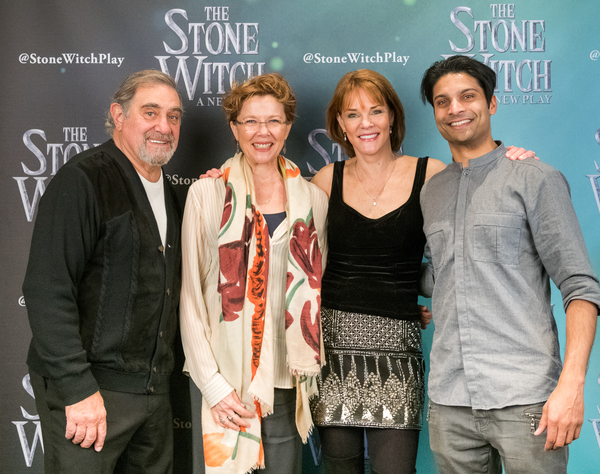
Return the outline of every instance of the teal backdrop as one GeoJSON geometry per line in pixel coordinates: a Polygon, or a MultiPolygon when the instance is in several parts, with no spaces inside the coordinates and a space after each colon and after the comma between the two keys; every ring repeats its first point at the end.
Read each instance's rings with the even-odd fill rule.
{"type": "MultiPolygon", "coordinates": [[[[329,162],[344,158],[340,150],[324,133],[324,112],[338,80],[348,71],[363,68],[376,69],[391,81],[403,102],[407,118],[407,135],[403,146],[406,154],[450,160],[449,148],[436,129],[431,108],[421,104],[418,93],[421,76],[431,63],[451,54],[467,54],[487,63],[498,72],[498,111],[492,121],[493,138],[530,149],[566,175],[595,271],[600,272],[600,31],[597,26],[600,10],[600,1],[523,0],[506,5],[477,0],[308,0],[296,1],[274,0],[159,0],[47,1],[24,0],[4,2],[0,19],[1,68],[0,99],[4,114],[0,131],[0,288],[0,473],[43,472],[43,443],[25,362],[30,332],[21,290],[37,203],[49,181],[61,165],[77,152],[107,140],[102,124],[113,92],[129,72],[149,68],[161,69],[175,77],[184,97],[185,114],[179,149],[166,170],[183,200],[189,185],[204,170],[219,165],[234,153],[235,144],[219,104],[232,83],[263,72],[279,72],[287,78],[298,96],[298,115],[287,144],[288,155],[308,177],[329,162]]],[[[569,473],[598,473],[600,462],[600,350],[597,343],[590,361],[585,391],[586,411],[581,436],[571,447],[569,473]]],[[[174,426],[177,438],[176,472],[202,472],[196,413],[199,395],[183,376],[174,379],[174,426]]],[[[426,423],[419,442],[418,473],[435,473],[426,423]]],[[[564,313],[559,292],[554,288],[555,314],[564,348],[564,313]]],[[[305,457],[305,472],[318,472],[308,448],[305,457]]],[[[429,352],[433,327],[424,331],[425,353],[429,352]]]]}

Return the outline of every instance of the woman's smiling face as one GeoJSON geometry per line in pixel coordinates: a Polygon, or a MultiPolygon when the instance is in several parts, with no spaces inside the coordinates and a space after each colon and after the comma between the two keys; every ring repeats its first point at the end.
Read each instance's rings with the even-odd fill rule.
{"type": "Polygon", "coordinates": [[[276,159],[282,148],[291,128],[291,124],[287,124],[283,105],[270,95],[251,97],[244,102],[236,121],[230,123],[231,128],[247,160],[251,167],[261,164],[276,163],[276,159]]]}
{"type": "Polygon", "coordinates": [[[386,106],[376,101],[363,89],[359,88],[352,92],[344,108],[338,116],[338,121],[358,156],[375,155],[383,151],[391,153],[390,127],[393,122],[393,115],[386,106]]]}

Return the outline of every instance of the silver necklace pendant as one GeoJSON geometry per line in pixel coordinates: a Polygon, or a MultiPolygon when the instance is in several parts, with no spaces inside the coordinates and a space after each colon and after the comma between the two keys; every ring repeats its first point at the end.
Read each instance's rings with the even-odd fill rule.
{"type": "Polygon", "coordinates": [[[373,201],[373,206],[376,206],[377,205],[376,201],[373,201]]]}

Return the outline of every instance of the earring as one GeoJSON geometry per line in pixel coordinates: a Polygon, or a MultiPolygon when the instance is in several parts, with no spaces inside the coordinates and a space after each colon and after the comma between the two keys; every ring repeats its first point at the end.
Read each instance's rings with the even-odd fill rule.
{"type": "Polygon", "coordinates": [[[343,132],[344,141],[347,141],[347,136],[346,132],[343,132]]]}
{"type": "Polygon", "coordinates": [[[389,132],[391,136],[393,130],[391,124],[390,127],[390,131],[389,132]]]}
{"type": "Polygon", "coordinates": [[[283,152],[284,156],[287,152],[286,144],[286,140],[284,140],[283,152]]]}
{"type": "Polygon", "coordinates": [[[236,139],[236,153],[239,153],[240,152],[240,148],[239,143],[236,139]]]}

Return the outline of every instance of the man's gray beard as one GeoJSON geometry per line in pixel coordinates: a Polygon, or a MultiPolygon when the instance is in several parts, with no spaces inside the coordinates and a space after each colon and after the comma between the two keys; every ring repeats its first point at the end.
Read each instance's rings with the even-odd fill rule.
{"type": "Polygon", "coordinates": [[[140,147],[138,155],[141,160],[152,166],[161,166],[165,165],[169,162],[173,155],[175,151],[173,146],[168,150],[163,152],[159,151],[153,154],[149,153],[146,147],[144,142],[140,147]]]}

